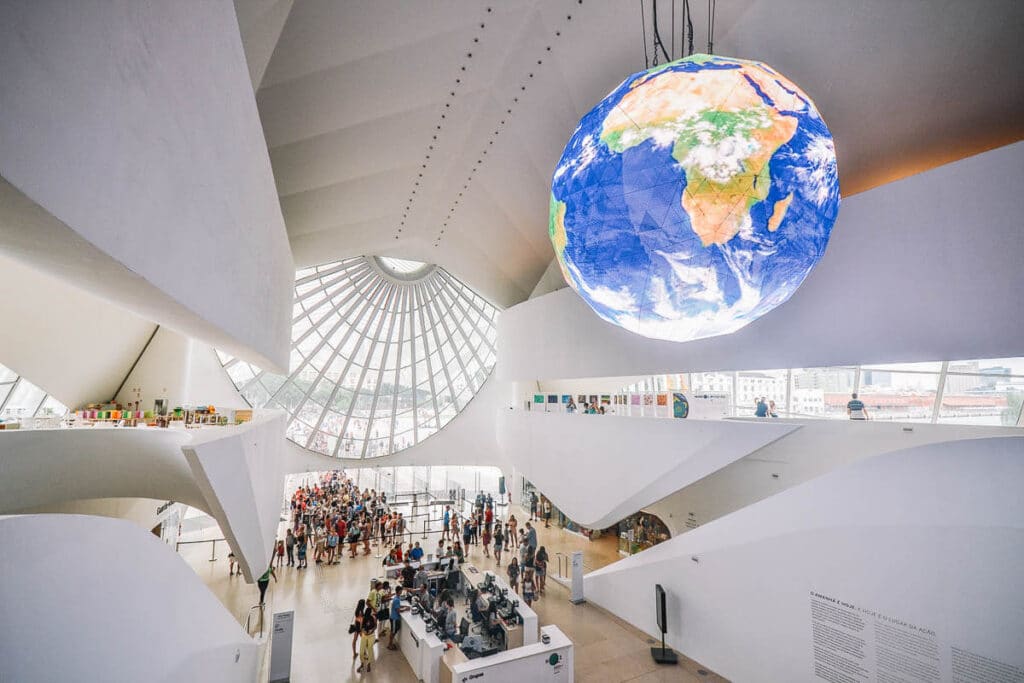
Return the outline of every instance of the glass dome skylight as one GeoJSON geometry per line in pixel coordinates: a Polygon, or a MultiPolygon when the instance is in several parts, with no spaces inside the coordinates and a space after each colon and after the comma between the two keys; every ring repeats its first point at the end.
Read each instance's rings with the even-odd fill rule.
{"type": "Polygon", "coordinates": [[[296,278],[290,373],[287,377],[266,373],[245,361],[219,354],[234,384],[252,406],[284,409],[290,417],[286,435],[293,441],[316,452],[339,457],[377,457],[417,444],[440,429],[465,407],[486,380],[495,362],[496,319],[498,310],[439,266],[385,257],[358,257],[298,271],[296,278]]]}

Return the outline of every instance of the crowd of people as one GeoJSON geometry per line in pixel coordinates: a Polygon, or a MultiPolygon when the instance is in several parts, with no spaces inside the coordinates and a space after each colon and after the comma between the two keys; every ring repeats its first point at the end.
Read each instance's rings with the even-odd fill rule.
{"type": "MultiPolygon", "coordinates": [[[[402,598],[405,593],[426,593],[425,570],[412,567],[427,554],[419,541],[414,541],[402,512],[394,511],[385,493],[359,487],[342,472],[323,472],[316,481],[299,486],[290,497],[290,518],[284,538],[277,541],[270,566],[259,582],[261,605],[270,579],[278,580],[277,570],[285,567],[306,570],[310,559],[317,565],[336,565],[342,562],[347,549],[349,559],[372,554],[372,546],[381,546],[383,567],[401,567],[395,582],[375,579],[366,597],[358,601],[350,628],[353,658],[359,658],[358,673],[372,671],[377,643],[387,639],[387,649],[396,649],[395,638],[401,627],[402,598]]],[[[438,542],[431,554],[438,558],[451,558],[460,565],[478,551],[501,567],[505,555],[505,572],[512,590],[518,591],[528,606],[545,594],[549,554],[539,543],[535,522],[550,526],[551,504],[532,493],[526,503],[531,518],[521,526],[513,513],[505,520],[498,519],[491,494],[479,494],[465,513],[447,504],[441,514],[438,542]]],[[[457,622],[453,596],[446,591],[432,597],[444,612],[444,634],[454,635],[457,622]]]]}

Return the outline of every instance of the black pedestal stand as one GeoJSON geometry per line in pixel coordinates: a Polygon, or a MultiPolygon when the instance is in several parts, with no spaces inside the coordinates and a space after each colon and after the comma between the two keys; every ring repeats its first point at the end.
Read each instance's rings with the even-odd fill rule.
{"type": "Polygon", "coordinates": [[[651,654],[655,662],[659,664],[670,664],[674,665],[678,663],[678,655],[672,650],[665,647],[664,633],[662,633],[662,642],[661,647],[651,647],[651,654]]]}

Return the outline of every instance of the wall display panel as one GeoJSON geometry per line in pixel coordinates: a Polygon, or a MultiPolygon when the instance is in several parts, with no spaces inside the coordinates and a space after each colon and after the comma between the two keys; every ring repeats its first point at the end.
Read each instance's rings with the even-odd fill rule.
{"type": "Polygon", "coordinates": [[[496,359],[495,326],[498,310],[439,266],[388,257],[357,257],[297,271],[289,376],[272,375],[244,361],[218,352],[223,365],[242,396],[255,407],[283,408],[289,415],[288,438],[310,450],[338,457],[377,457],[408,448],[440,430],[466,406],[492,371],[496,359]]]}

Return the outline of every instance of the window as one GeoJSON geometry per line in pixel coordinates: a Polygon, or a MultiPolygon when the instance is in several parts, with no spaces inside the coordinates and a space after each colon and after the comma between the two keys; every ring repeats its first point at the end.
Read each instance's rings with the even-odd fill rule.
{"type": "Polygon", "coordinates": [[[392,453],[418,443],[453,419],[480,387],[496,362],[495,321],[498,311],[446,271],[435,265],[387,257],[358,257],[301,270],[296,278],[291,359],[288,378],[269,374],[245,362],[218,352],[224,367],[239,391],[255,407],[283,408],[289,415],[288,437],[303,447],[331,456],[371,458],[392,453]]]}
{"type": "Polygon", "coordinates": [[[24,418],[62,417],[68,412],[68,408],[52,397],[48,396],[44,390],[36,386],[7,367],[0,365],[0,421],[17,420],[24,418]]]}
{"type": "Polygon", "coordinates": [[[1024,426],[1024,357],[903,363],[779,370],[711,372],[656,376],[625,387],[624,392],[662,391],[666,387],[689,385],[691,395],[728,395],[732,415],[742,417],[753,415],[754,398],[764,397],[774,401],[781,417],[847,419],[846,406],[853,392],[866,404],[871,420],[882,421],[999,426],[1024,426]]]}

